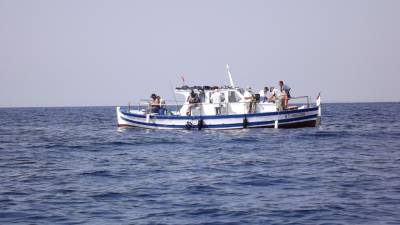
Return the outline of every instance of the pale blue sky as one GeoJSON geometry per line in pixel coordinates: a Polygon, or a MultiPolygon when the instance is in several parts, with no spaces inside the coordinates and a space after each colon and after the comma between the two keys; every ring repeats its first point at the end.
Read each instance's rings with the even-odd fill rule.
{"type": "Polygon", "coordinates": [[[278,80],[285,80],[292,87],[295,95],[315,95],[321,90],[324,102],[395,101],[400,101],[397,91],[400,80],[400,1],[394,0],[276,1],[214,1],[158,1],[42,0],[0,0],[0,107],[19,106],[75,106],[98,105],[122,105],[129,101],[148,97],[153,91],[172,100],[171,85],[181,85],[180,76],[184,73],[188,83],[193,85],[214,84],[220,85],[229,83],[224,64],[229,63],[236,83],[242,86],[251,85],[255,90],[267,85],[277,86],[278,80]]]}

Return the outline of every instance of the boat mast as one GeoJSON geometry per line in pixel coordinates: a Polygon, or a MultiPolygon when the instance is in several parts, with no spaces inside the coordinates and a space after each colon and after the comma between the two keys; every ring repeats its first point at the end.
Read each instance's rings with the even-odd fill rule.
{"type": "Polygon", "coordinates": [[[226,64],[226,67],[230,82],[230,86],[233,88],[235,88],[235,87],[232,76],[230,72],[229,66],[230,65],[226,64]]]}

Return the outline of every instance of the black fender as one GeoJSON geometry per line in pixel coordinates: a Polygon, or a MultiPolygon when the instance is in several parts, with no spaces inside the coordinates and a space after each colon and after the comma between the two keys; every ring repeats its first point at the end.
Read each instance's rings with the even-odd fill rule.
{"type": "Polygon", "coordinates": [[[203,119],[199,119],[201,120],[198,120],[198,130],[201,130],[203,128],[204,124],[204,120],[203,119]]]}
{"type": "Polygon", "coordinates": [[[243,128],[247,128],[249,123],[246,115],[243,120],[243,128]]]}
{"type": "Polygon", "coordinates": [[[192,122],[188,121],[187,122],[185,126],[186,129],[188,130],[192,129],[193,125],[192,122]]]}

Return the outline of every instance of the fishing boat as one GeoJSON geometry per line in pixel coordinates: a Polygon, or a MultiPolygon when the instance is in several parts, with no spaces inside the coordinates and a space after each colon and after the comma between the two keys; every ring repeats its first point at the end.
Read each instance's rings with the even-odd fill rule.
{"type": "Polygon", "coordinates": [[[319,93],[314,105],[309,96],[291,97],[290,102],[295,99],[305,99],[305,104],[289,104],[284,108],[279,108],[276,103],[262,100],[256,94],[255,99],[250,102],[246,100],[243,88],[235,86],[228,65],[227,70],[230,82],[230,84],[222,87],[210,86],[184,86],[175,88],[175,93],[182,95],[186,101],[181,104],[168,104],[161,100],[156,112],[150,109],[149,102],[135,108],[129,106],[125,107],[116,106],[117,123],[119,127],[135,127],[151,129],[183,129],[187,130],[218,129],[272,128],[287,128],[314,127],[319,125],[321,120],[321,102],[319,93]],[[221,101],[217,103],[212,101],[212,96],[217,91],[221,97],[221,101]],[[199,101],[195,103],[189,101],[191,94],[199,96],[199,101]],[[251,111],[248,107],[252,107],[251,111]]]}

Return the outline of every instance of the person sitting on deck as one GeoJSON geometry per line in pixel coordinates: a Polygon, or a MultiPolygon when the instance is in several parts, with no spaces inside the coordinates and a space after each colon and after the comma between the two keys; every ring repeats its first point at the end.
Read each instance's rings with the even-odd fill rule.
{"type": "Polygon", "coordinates": [[[188,109],[186,113],[187,115],[191,115],[192,113],[192,108],[197,106],[197,103],[200,103],[200,99],[198,95],[192,90],[191,91],[191,92],[187,100],[187,101],[189,104],[189,105],[188,109]]]}
{"type": "Polygon", "coordinates": [[[149,102],[150,108],[150,112],[153,113],[158,113],[160,108],[160,97],[155,94],[153,94],[149,97],[151,97],[150,104],[149,102]]]}
{"type": "Polygon", "coordinates": [[[279,95],[279,91],[272,86],[269,89],[269,91],[267,95],[267,101],[271,103],[275,103],[277,100],[280,94],[279,95]]]}
{"type": "Polygon", "coordinates": [[[284,84],[283,80],[279,81],[280,90],[282,93],[284,100],[284,104],[283,106],[285,110],[288,106],[288,101],[291,97],[290,93],[291,89],[288,85],[284,84]]]}
{"type": "Polygon", "coordinates": [[[245,92],[244,93],[244,101],[246,102],[247,112],[248,113],[254,113],[255,111],[256,102],[255,99],[254,95],[253,95],[251,87],[247,87],[245,92]]]}

